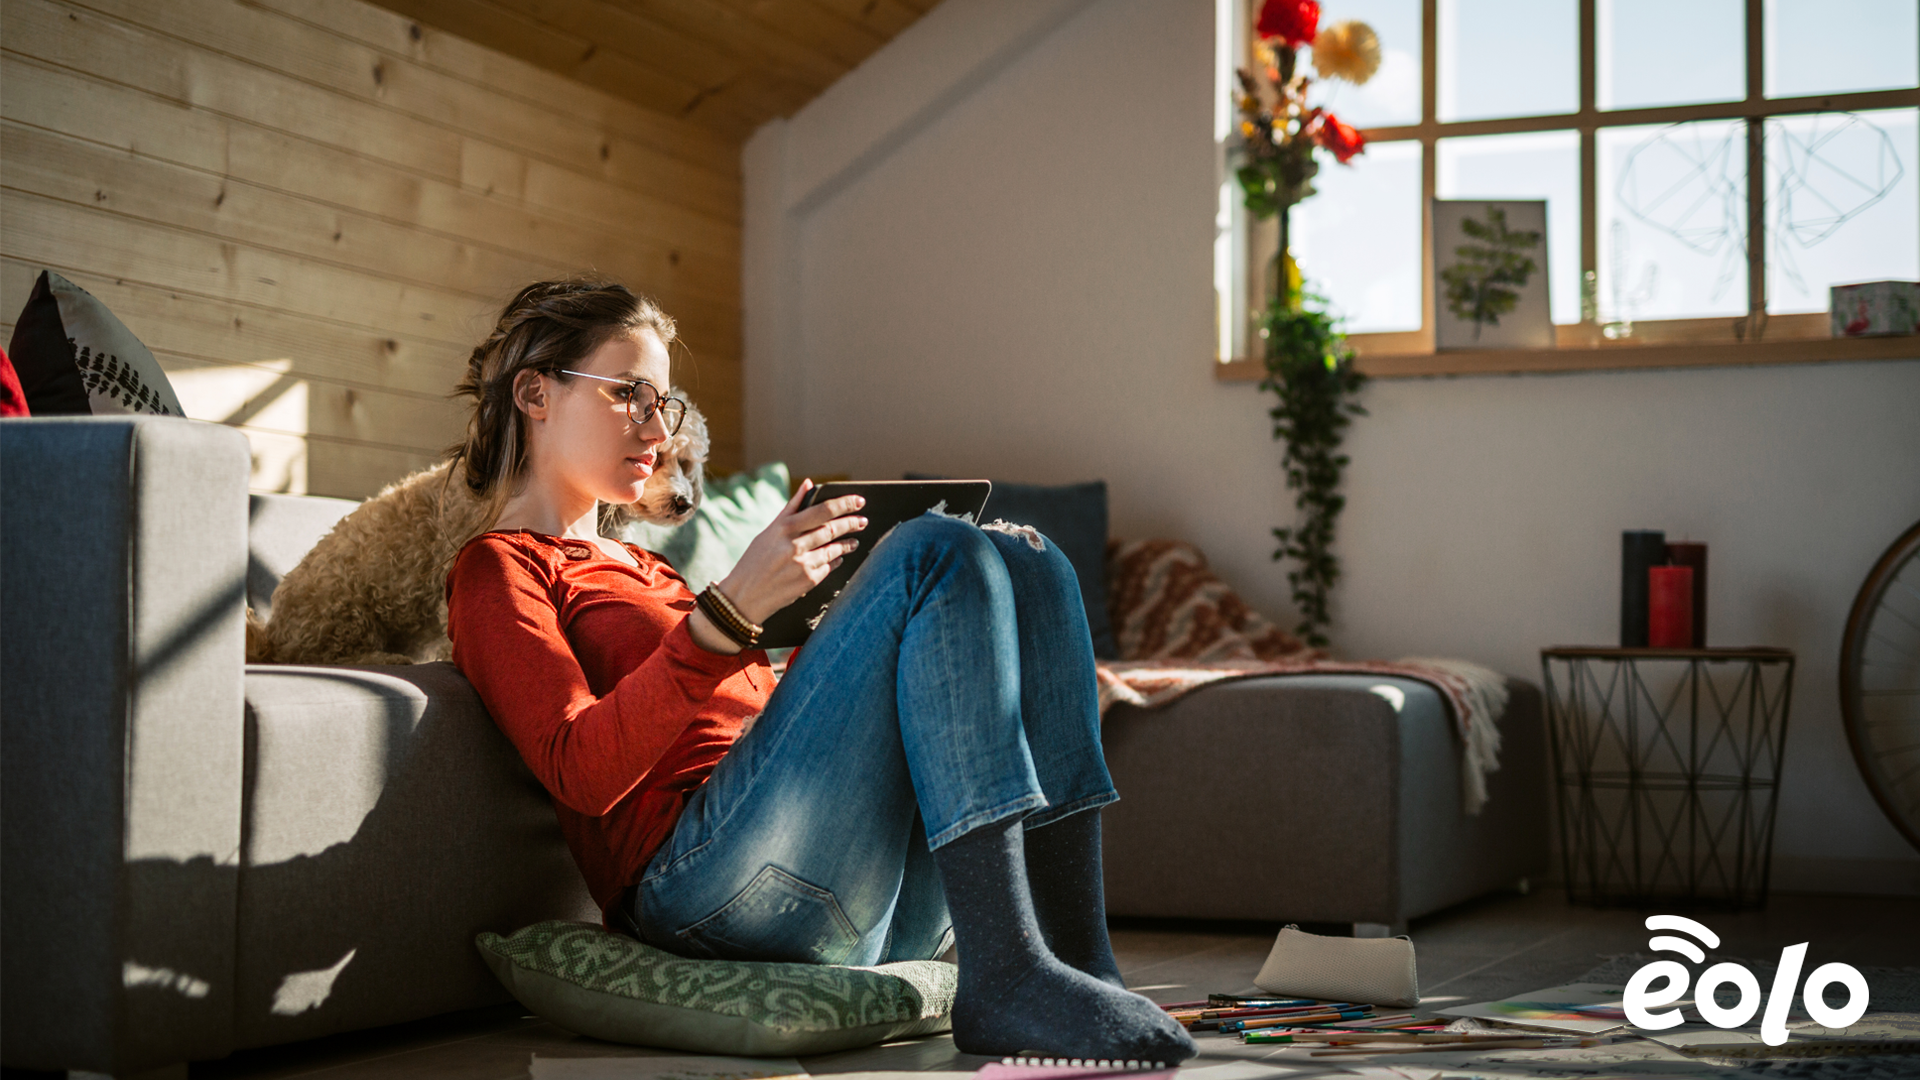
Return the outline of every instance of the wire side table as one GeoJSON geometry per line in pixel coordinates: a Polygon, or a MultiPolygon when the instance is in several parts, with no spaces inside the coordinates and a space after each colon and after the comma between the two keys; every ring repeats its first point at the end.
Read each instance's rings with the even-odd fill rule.
{"type": "Polygon", "coordinates": [[[1681,649],[1558,647],[1542,650],[1543,678],[1557,785],[1561,842],[1569,901],[1600,906],[1755,908],[1765,905],[1795,656],[1787,648],[1681,649]]]}

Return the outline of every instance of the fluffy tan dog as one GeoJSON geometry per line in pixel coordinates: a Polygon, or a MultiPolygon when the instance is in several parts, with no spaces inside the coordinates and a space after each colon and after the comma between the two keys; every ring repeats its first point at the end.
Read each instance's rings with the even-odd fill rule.
{"type": "MultiPolygon", "coordinates": [[[[457,552],[485,527],[486,505],[442,463],[399,480],[344,517],[280,582],[272,596],[269,622],[247,610],[246,661],[313,664],[403,664],[449,659],[451,649],[446,630],[445,577],[457,552]]],[[[709,438],[703,415],[691,405],[679,432],[660,449],[658,465],[635,504],[600,507],[601,533],[608,533],[625,516],[671,526],[688,521],[701,501],[709,438]]]]}

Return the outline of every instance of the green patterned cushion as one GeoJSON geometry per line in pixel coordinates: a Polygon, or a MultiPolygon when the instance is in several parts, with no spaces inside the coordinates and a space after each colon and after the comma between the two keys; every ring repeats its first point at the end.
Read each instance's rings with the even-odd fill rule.
{"type": "Polygon", "coordinates": [[[484,959],[516,999],[539,1016],[577,1033],[614,1042],[713,1053],[776,1056],[823,1053],[947,1030],[956,981],[956,967],[939,961],[900,962],[871,967],[685,959],[589,924],[546,920],[504,937],[485,931],[475,939],[484,959]]]}

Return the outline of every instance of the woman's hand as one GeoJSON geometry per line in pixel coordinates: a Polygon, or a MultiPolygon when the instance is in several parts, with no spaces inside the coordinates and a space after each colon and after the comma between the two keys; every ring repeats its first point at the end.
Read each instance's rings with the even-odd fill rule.
{"type": "Polygon", "coordinates": [[[803,595],[840,565],[842,559],[860,545],[858,539],[843,538],[868,526],[867,518],[854,515],[866,502],[861,495],[845,495],[804,509],[799,508],[814,486],[806,479],[773,522],[751,542],[735,567],[717,586],[749,620],[759,624],[803,595]]]}

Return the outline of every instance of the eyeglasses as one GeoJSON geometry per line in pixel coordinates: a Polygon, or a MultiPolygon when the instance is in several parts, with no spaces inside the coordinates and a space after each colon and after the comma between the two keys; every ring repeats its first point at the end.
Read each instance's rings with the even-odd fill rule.
{"type": "Polygon", "coordinates": [[[644,425],[657,413],[661,416],[669,437],[676,435],[685,419],[688,407],[685,402],[677,398],[661,395],[650,383],[640,379],[619,379],[594,375],[568,369],[558,369],[561,373],[619,384],[623,390],[616,393],[616,399],[624,402],[629,420],[636,426],[644,425]]]}

